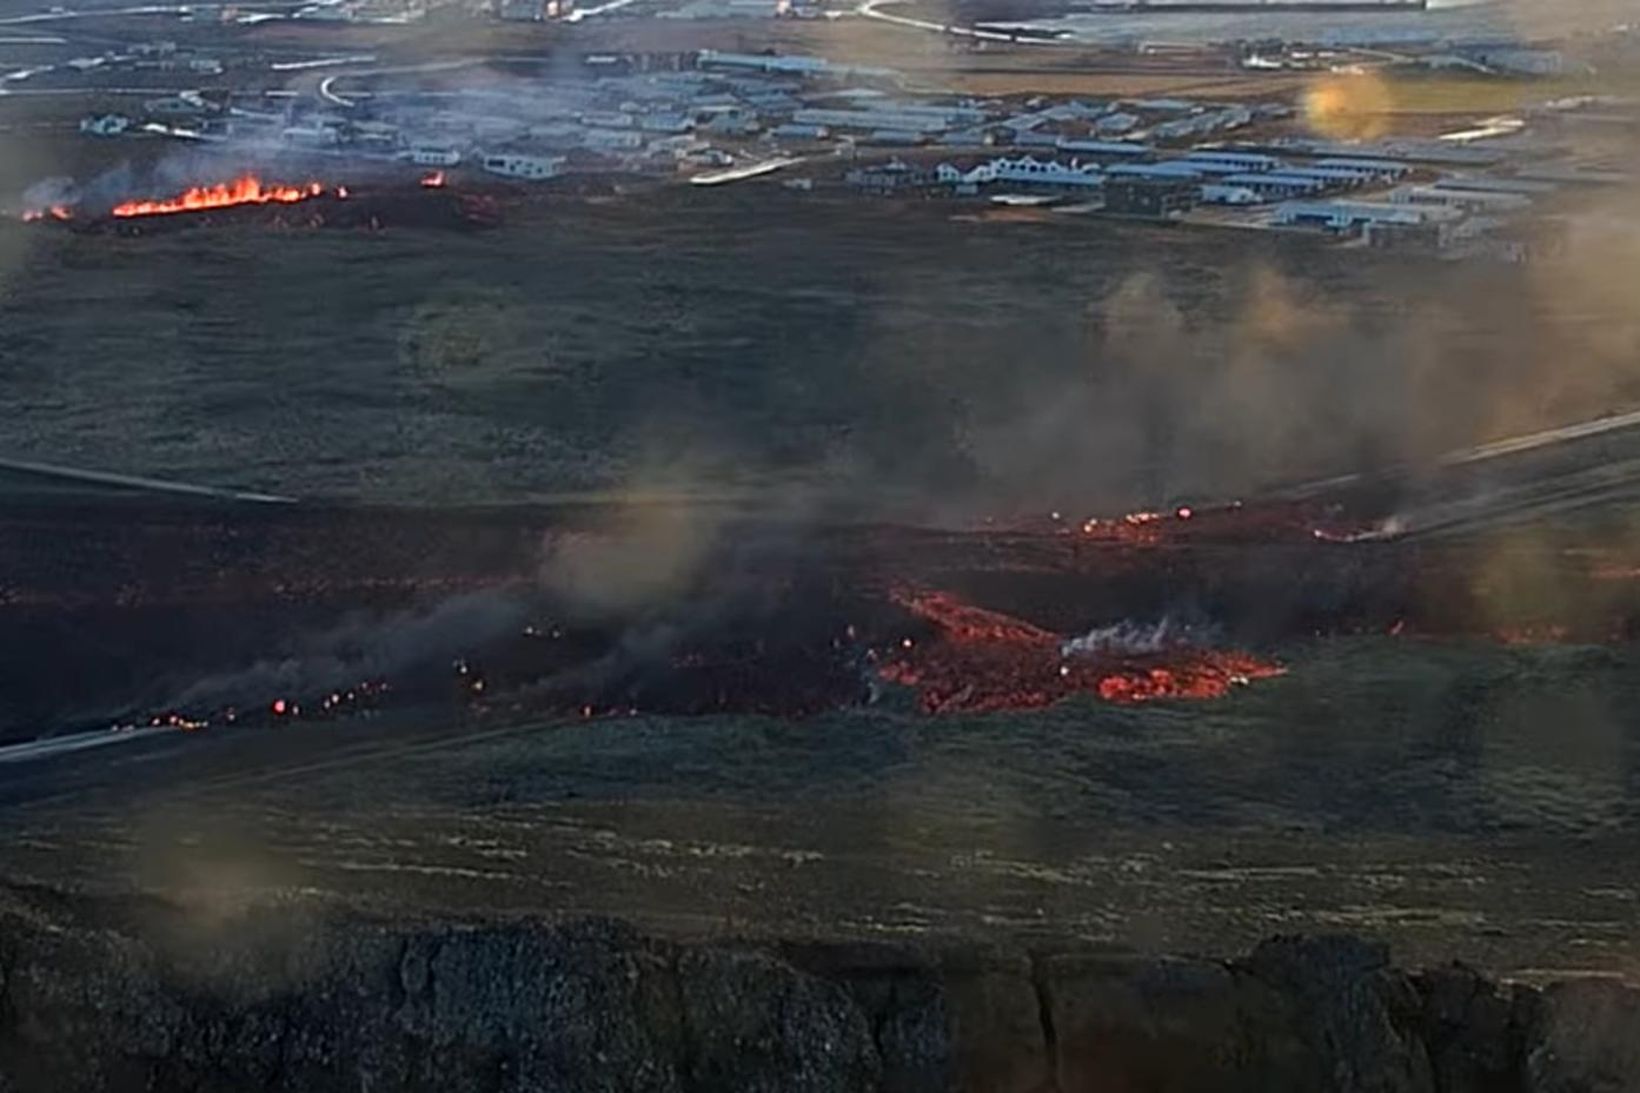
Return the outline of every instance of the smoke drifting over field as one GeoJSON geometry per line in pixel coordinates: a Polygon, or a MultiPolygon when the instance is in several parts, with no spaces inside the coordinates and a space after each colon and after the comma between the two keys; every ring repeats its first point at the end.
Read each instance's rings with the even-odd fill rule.
{"type": "Polygon", "coordinates": [[[972,449],[977,463],[1005,494],[1011,487],[1068,504],[1156,503],[1178,498],[1235,495],[1313,476],[1422,460],[1478,442],[1632,407],[1640,393],[1640,303],[1629,289],[1640,275],[1635,193],[1605,193],[1544,227],[1564,237],[1563,255],[1524,267],[1413,266],[1357,253],[1371,286],[1344,293],[1310,279],[1297,261],[1246,259],[1229,268],[1221,298],[1203,301],[1184,275],[1162,266],[1126,275],[1090,306],[1085,373],[1051,380],[1013,417],[989,422],[972,449]]]}
{"type": "MultiPolygon", "coordinates": [[[[31,366],[0,378],[0,396],[36,408],[0,432],[0,448],[24,456],[256,486],[294,495],[423,501],[508,500],[581,489],[697,495],[817,493],[944,520],[1009,509],[1123,510],[1179,498],[1231,497],[1306,478],[1433,455],[1486,438],[1597,414],[1640,398],[1636,304],[1625,290],[1640,270],[1633,194],[1604,194],[1564,222],[1566,257],[1523,269],[1446,267],[1260,238],[1193,238],[1065,221],[1049,230],[884,216],[864,203],[798,210],[751,189],[697,198],[673,195],[530,214],[478,245],[403,237],[332,246],[294,238],[253,257],[205,238],[104,256],[85,243],[64,244],[65,264],[0,306],[0,351],[15,347],[31,366]],[[79,331],[29,330],[35,316],[61,309],[88,316],[79,331]],[[158,346],[137,370],[90,362],[123,360],[134,330],[158,346]],[[238,290],[226,299],[215,271],[232,264],[238,290]]],[[[700,569],[714,546],[711,527],[641,525],[673,516],[634,511],[630,553],[587,555],[572,542],[555,545],[544,580],[594,602],[659,594],[700,569]]],[[[175,147],[153,164],[90,174],[69,187],[60,164],[39,164],[33,205],[76,199],[94,206],[222,177],[221,161],[175,147]]],[[[1379,136],[1395,98],[1378,77],[1336,76],[1317,82],[1306,105],[1315,130],[1338,139],[1379,136]]],[[[495,96],[523,119],[548,106],[508,72],[474,65],[424,74],[426,89],[495,96]]],[[[1525,32],[1611,25],[1598,4],[1522,2],[1506,9],[1525,32]]],[[[417,131],[435,109],[385,97],[374,108],[417,131]]],[[[878,41],[856,22],[837,21],[840,57],[878,41]]],[[[584,70],[567,48],[550,54],[565,74],[584,70]]],[[[0,277],[21,258],[0,250],[0,277]]]]}
{"type": "Polygon", "coordinates": [[[339,626],[307,637],[281,657],[261,661],[242,670],[190,683],[162,706],[179,709],[212,710],[238,705],[261,704],[281,696],[313,696],[377,681],[407,670],[440,663],[471,648],[518,629],[528,616],[526,598],[500,589],[457,596],[424,609],[399,611],[383,616],[362,615],[339,626]]]}

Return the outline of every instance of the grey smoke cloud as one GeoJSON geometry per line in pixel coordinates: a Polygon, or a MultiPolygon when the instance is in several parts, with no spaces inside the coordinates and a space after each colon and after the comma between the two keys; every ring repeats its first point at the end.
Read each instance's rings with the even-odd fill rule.
{"type": "Polygon", "coordinates": [[[282,656],[266,658],[241,670],[193,682],[180,690],[166,706],[189,711],[206,711],[230,705],[261,703],[280,697],[303,698],[379,679],[419,664],[457,656],[482,643],[518,629],[528,617],[528,599],[519,590],[495,589],[455,597],[428,607],[373,616],[360,615],[336,627],[311,636],[282,656]]]}

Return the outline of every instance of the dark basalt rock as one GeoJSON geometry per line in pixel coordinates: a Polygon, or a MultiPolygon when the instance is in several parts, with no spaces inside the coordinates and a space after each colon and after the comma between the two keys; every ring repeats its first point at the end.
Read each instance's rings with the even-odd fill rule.
{"type": "Polygon", "coordinates": [[[1298,1032],[1301,1015],[1290,999],[1260,981],[1218,962],[1130,957],[1087,959],[1072,957],[1046,961],[1041,974],[1055,1041],[1057,1089],[1066,1090],[1107,1089],[1297,1091],[1321,1088],[1323,1067],[1298,1032]]]}
{"type": "Polygon", "coordinates": [[[1342,1093],[1434,1093],[1436,1087],[1426,1048],[1415,1032],[1421,1001],[1407,976],[1391,968],[1387,946],[1351,937],[1283,937],[1260,943],[1244,965],[1251,974],[1297,1004],[1297,1029],[1323,1067],[1326,1086],[1342,1093]]]}
{"type": "Polygon", "coordinates": [[[11,901],[0,912],[0,1093],[148,1090],[248,1092],[253,1090],[611,1093],[1085,1093],[1110,1090],[1163,1093],[1614,1093],[1640,1089],[1640,994],[1612,982],[1583,981],[1542,990],[1498,984],[1459,964],[1409,975],[1392,967],[1384,947],[1349,937],[1276,938],[1233,962],[1086,952],[953,951],[847,944],[790,946],[654,939],[616,921],[401,924],[275,909],[203,917],[171,908],[11,901]]]}
{"type": "Polygon", "coordinates": [[[1457,963],[1421,972],[1412,980],[1423,1001],[1419,1035],[1427,1049],[1437,1089],[1486,1089],[1506,1093],[1521,1093],[1523,1076],[1517,1063],[1524,1057],[1524,1041],[1536,992],[1500,987],[1473,969],[1457,963]]]}
{"type": "Polygon", "coordinates": [[[1524,1064],[1522,1087],[1529,1093],[1633,1093],[1640,1090],[1640,993],[1611,981],[1588,980],[1555,985],[1543,992],[1535,1009],[1524,1064]]]}

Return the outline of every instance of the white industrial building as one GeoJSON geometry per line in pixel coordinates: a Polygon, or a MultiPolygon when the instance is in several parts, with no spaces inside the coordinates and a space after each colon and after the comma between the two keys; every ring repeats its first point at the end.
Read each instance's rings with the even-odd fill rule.
{"type": "Polygon", "coordinates": [[[494,9],[497,18],[510,21],[539,21],[545,18],[545,8],[541,0],[499,0],[494,9]]]}
{"type": "Polygon", "coordinates": [[[830,136],[830,131],[827,127],[818,125],[806,125],[793,122],[775,126],[767,135],[774,139],[796,141],[821,141],[830,136]]]}
{"type": "Polygon", "coordinates": [[[1120,164],[1110,167],[1108,173],[1113,177],[1123,177],[1149,179],[1168,181],[1177,180],[1195,180],[1202,176],[1192,165],[1179,161],[1168,162],[1141,164],[1120,164]]]}
{"type": "Polygon", "coordinates": [[[1142,119],[1136,115],[1124,112],[1114,112],[1097,119],[1093,124],[1095,131],[1101,135],[1108,136],[1117,136],[1129,132],[1138,127],[1142,119]]]}
{"type": "Polygon", "coordinates": [[[116,114],[108,114],[83,118],[79,124],[79,131],[89,135],[111,137],[124,133],[133,122],[130,118],[116,114]]]}
{"type": "Polygon", "coordinates": [[[461,152],[453,147],[423,144],[413,146],[404,153],[404,157],[412,163],[420,166],[439,167],[452,167],[458,165],[462,158],[461,152]]]}
{"type": "Polygon", "coordinates": [[[1179,139],[1194,136],[1204,136],[1212,132],[1236,129],[1250,124],[1253,118],[1252,111],[1244,106],[1235,106],[1223,109],[1199,113],[1157,124],[1150,131],[1151,136],[1161,139],[1179,139]]]}
{"type": "Polygon", "coordinates": [[[281,139],[288,144],[309,147],[330,147],[340,144],[340,134],[337,129],[325,126],[290,126],[281,130],[281,139]]]}
{"type": "Polygon", "coordinates": [[[1319,181],[1327,188],[1357,188],[1375,181],[1375,177],[1372,173],[1356,168],[1341,167],[1307,166],[1282,166],[1275,174],[1295,178],[1310,178],[1319,181]]]}
{"type": "Polygon", "coordinates": [[[829,71],[832,65],[825,58],[797,55],[751,54],[704,49],[697,54],[697,64],[701,67],[743,69],[771,73],[811,74],[829,71]]]}
{"type": "Polygon", "coordinates": [[[910,103],[891,100],[875,100],[869,99],[862,102],[861,107],[868,110],[884,112],[909,117],[921,117],[947,125],[972,125],[986,122],[990,115],[984,110],[969,106],[937,104],[910,103]]]}
{"type": "Polygon", "coordinates": [[[836,130],[895,130],[931,134],[948,128],[949,122],[937,114],[883,110],[858,109],[806,108],[794,111],[791,121],[799,125],[821,126],[836,130]]]}
{"type": "Polygon", "coordinates": [[[1333,201],[1294,201],[1284,203],[1276,209],[1272,222],[1278,225],[1315,227],[1337,232],[1357,231],[1375,224],[1404,225],[1428,225],[1454,222],[1464,217],[1461,209],[1375,202],[1337,200],[1333,201]]]}
{"type": "Polygon", "coordinates": [[[724,68],[801,75],[853,76],[871,78],[893,78],[899,75],[893,69],[854,65],[836,65],[823,58],[798,55],[750,54],[704,49],[697,54],[697,64],[703,68],[724,68]]]}
{"type": "Polygon", "coordinates": [[[636,151],[644,146],[645,138],[638,131],[611,129],[587,129],[582,136],[582,146],[588,150],[607,153],[614,152],[636,151]]]}
{"type": "Polygon", "coordinates": [[[1192,171],[1204,177],[1220,177],[1248,173],[1243,165],[1192,159],[1172,160],[1163,162],[1182,163],[1187,164],[1192,171]]]}
{"type": "Polygon", "coordinates": [[[1205,183],[1200,188],[1200,199],[1206,204],[1245,206],[1261,204],[1263,200],[1256,191],[1246,187],[1211,183],[1205,183]]]}
{"type": "Polygon", "coordinates": [[[486,171],[506,177],[531,181],[547,180],[557,176],[561,171],[564,161],[562,157],[547,157],[505,153],[484,156],[480,164],[486,171]]]}
{"type": "Polygon", "coordinates": [[[577,118],[581,124],[589,127],[609,129],[625,129],[634,127],[637,121],[632,114],[619,111],[584,111],[577,118]]]}
{"type": "Polygon", "coordinates": [[[1414,186],[1397,189],[1388,195],[1392,203],[1431,206],[1438,206],[1501,213],[1524,211],[1532,206],[1531,198],[1520,194],[1450,189],[1431,186],[1419,187],[1414,186]]]}
{"type": "Polygon", "coordinates": [[[1380,181],[1396,181],[1410,173],[1411,167],[1407,164],[1391,160],[1383,160],[1364,158],[1332,157],[1318,160],[1313,166],[1324,168],[1343,168],[1368,172],[1380,181]]]}
{"type": "Polygon", "coordinates": [[[1118,141],[1092,140],[1062,137],[1056,140],[1053,146],[1061,151],[1080,154],[1093,155],[1115,158],[1135,158],[1151,154],[1155,150],[1151,145],[1118,141]]]}
{"type": "Polygon", "coordinates": [[[722,136],[744,136],[759,132],[760,125],[755,116],[738,111],[727,111],[713,115],[703,127],[709,133],[722,136]]]}
{"type": "Polygon", "coordinates": [[[942,163],[935,168],[934,180],[947,185],[974,187],[995,182],[1007,182],[1059,188],[1078,189],[1096,188],[1103,185],[1104,175],[1096,166],[1073,160],[1068,163],[1051,160],[1039,160],[1029,155],[1015,158],[1000,157],[964,170],[948,163],[942,163]]]}
{"type": "Polygon", "coordinates": [[[646,154],[654,156],[671,156],[678,159],[686,158],[709,148],[708,142],[689,134],[678,134],[658,138],[650,142],[645,148],[646,154]]]}
{"type": "Polygon", "coordinates": [[[1030,130],[1021,132],[1014,132],[1011,143],[1020,147],[1036,147],[1056,149],[1063,138],[1052,132],[1039,132],[1030,130]]]}
{"type": "Polygon", "coordinates": [[[682,113],[657,112],[640,115],[638,119],[638,128],[646,132],[670,134],[683,134],[693,129],[695,123],[693,117],[682,113]]]}
{"type": "Polygon", "coordinates": [[[1185,161],[1238,167],[1243,174],[1267,172],[1279,170],[1284,166],[1283,161],[1275,156],[1265,154],[1213,149],[1199,149],[1189,153],[1184,157],[1185,161]]]}
{"type": "Polygon", "coordinates": [[[1252,190],[1265,200],[1281,200],[1320,194],[1327,186],[1321,179],[1291,176],[1278,172],[1226,176],[1219,180],[1221,184],[1244,187],[1252,190]]]}

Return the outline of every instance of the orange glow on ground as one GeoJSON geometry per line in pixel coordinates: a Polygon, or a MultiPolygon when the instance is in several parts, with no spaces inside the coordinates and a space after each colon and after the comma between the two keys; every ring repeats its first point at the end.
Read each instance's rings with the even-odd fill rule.
{"type": "Polygon", "coordinates": [[[900,590],[892,597],[915,616],[938,626],[940,634],[922,642],[903,642],[877,669],[880,679],[915,690],[920,707],[928,714],[1040,709],[1076,694],[1088,694],[1110,703],[1129,704],[1165,700],[1202,700],[1222,697],[1238,686],[1286,674],[1283,666],[1242,651],[1209,649],[1177,642],[1145,652],[1066,653],[1059,635],[1010,616],[971,605],[946,592],[900,590]]]}
{"type": "Polygon", "coordinates": [[[316,181],[302,186],[264,185],[255,175],[247,174],[227,183],[191,188],[170,199],[127,201],[112,208],[113,217],[125,218],[182,213],[253,204],[293,204],[323,195],[324,187],[316,181]]]}

